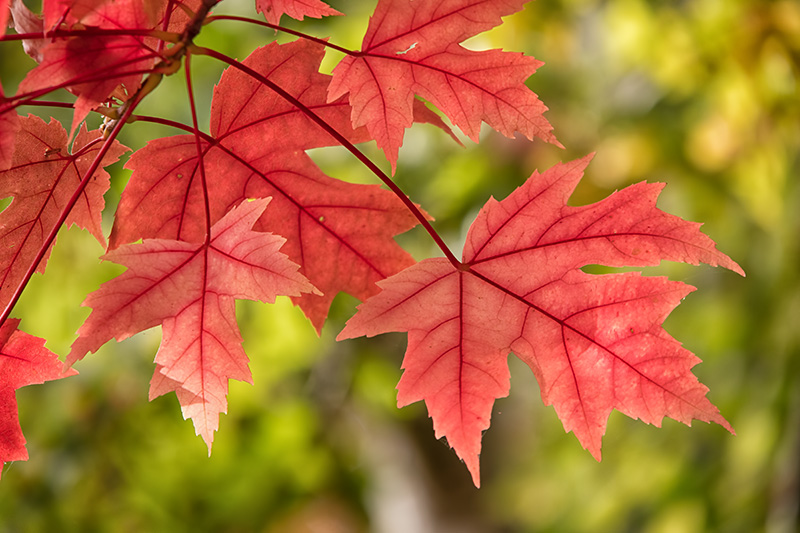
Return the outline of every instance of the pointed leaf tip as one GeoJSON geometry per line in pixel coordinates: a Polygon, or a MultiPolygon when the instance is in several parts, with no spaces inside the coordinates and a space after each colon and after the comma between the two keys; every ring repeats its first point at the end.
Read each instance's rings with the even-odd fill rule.
{"type": "Polygon", "coordinates": [[[0,329],[0,437],[0,465],[6,462],[29,459],[25,444],[25,440],[19,423],[16,390],[27,385],[39,384],[77,374],[73,369],[64,372],[61,363],[56,355],[44,347],[45,340],[30,335],[18,329],[19,319],[7,319],[0,329]]]}

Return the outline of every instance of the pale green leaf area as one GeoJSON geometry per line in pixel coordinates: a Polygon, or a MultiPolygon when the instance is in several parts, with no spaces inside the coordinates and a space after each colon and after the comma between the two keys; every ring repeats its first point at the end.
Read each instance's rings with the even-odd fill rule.
{"type": "MultiPolygon", "coordinates": [[[[645,271],[698,286],[665,322],[666,330],[704,361],[693,369],[738,435],[698,422],[690,428],[667,419],[660,429],[613,413],[598,464],[542,403],[532,372],[511,355],[512,393],[497,402],[481,455],[482,488],[475,489],[466,470],[445,443],[436,441],[424,406],[417,404],[398,410],[394,399],[406,338],[397,334],[337,343],[333,340],[359,303],[345,294],[338,297],[321,338],[287,298],[273,305],[241,301],[236,308],[255,384],[230,383],[229,414],[222,416],[211,457],[172,395],[147,402],[147,390],[161,333],[156,329],[106,347],[75,365],[81,375],[17,392],[30,460],[5,466],[0,484],[0,532],[257,532],[678,533],[792,533],[800,528],[800,269],[800,4],[791,0],[702,0],[671,2],[636,0],[538,0],[494,30],[469,41],[469,48],[519,50],[546,63],[527,83],[551,110],[546,114],[565,149],[485,131],[478,146],[462,135],[464,149],[430,125],[415,125],[408,134],[395,172],[398,184],[436,219],[435,227],[458,253],[472,218],[489,197],[504,198],[536,169],[597,152],[570,204],[591,203],[642,179],[667,183],[658,206],[669,212],[704,224],[703,230],[748,273],[745,279],[723,269],[666,264],[645,271]]],[[[44,276],[36,275],[14,314],[28,333],[47,338],[49,347],[63,357],[89,310],[78,306],[86,294],[120,271],[118,266],[97,260],[103,250],[85,231],[62,231],[44,276]]],[[[374,2],[329,2],[333,7],[356,16],[283,23],[357,49],[374,2]]],[[[204,29],[198,42],[239,58],[276,37],[273,31],[232,22],[215,22],[204,29]]],[[[140,111],[191,123],[182,74],[169,79],[140,111]]],[[[346,181],[376,183],[344,150],[322,149],[312,153],[324,170],[346,181]]],[[[208,104],[222,68],[206,57],[192,62],[203,129],[207,128],[208,104]]],[[[12,91],[30,61],[3,44],[2,74],[6,91],[12,91]]],[[[173,130],[135,122],[120,139],[133,148],[173,130]]],[[[418,260],[438,253],[424,232],[414,230],[398,239],[418,260]]],[[[128,175],[116,164],[108,203],[112,207],[128,175]]],[[[225,0],[216,13],[252,13],[249,2],[225,0]]],[[[384,168],[389,168],[372,143],[362,148],[384,168]]],[[[329,54],[322,67],[329,72],[338,56],[329,54]]]]}

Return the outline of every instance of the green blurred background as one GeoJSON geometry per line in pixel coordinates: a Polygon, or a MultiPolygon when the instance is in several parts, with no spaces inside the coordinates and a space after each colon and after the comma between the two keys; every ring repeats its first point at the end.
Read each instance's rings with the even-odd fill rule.
{"type": "MultiPolygon", "coordinates": [[[[738,431],[734,438],[721,427],[697,423],[692,429],[668,419],[661,430],[613,413],[599,464],[562,427],[552,409],[543,406],[532,373],[512,355],[512,395],[498,401],[482,452],[482,489],[474,489],[465,468],[444,443],[436,441],[423,405],[395,408],[395,392],[406,338],[396,334],[335,344],[334,339],[358,302],[342,294],[320,339],[288,300],[272,306],[241,301],[237,310],[256,386],[234,382],[210,459],[172,395],[147,403],[147,389],[161,332],[153,329],[79,362],[80,376],[18,390],[21,420],[32,459],[6,466],[0,486],[0,532],[365,532],[388,533],[634,532],[661,533],[797,531],[800,467],[800,280],[797,267],[800,218],[800,2],[785,0],[538,0],[497,28],[470,41],[468,46],[522,51],[547,63],[528,83],[551,109],[547,115],[566,150],[486,131],[481,144],[460,148],[434,127],[419,125],[410,130],[396,171],[399,184],[437,219],[436,227],[457,251],[474,216],[489,196],[504,198],[536,168],[598,152],[572,203],[596,202],[616,189],[644,179],[668,183],[658,206],[667,211],[704,224],[704,231],[747,272],[747,279],[718,268],[665,264],[646,273],[666,275],[699,287],[666,321],[667,330],[704,361],[693,370],[710,389],[709,397],[738,431]]],[[[26,331],[48,339],[48,347],[64,356],[88,310],[79,306],[86,294],[120,270],[96,259],[103,251],[85,231],[63,231],[45,276],[36,276],[15,313],[26,331]]],[[[374,2],[329,2],[351,16],[288,25],[357,49],[374,2]]],[[[206,26],[199,42],[240,58],[276,37],[272,32],[229,21],[206,26]]],[[[167,80],[139,111],[189,122],[183,80],[180,75],[167,80]]],[[[355,181],[374,182],[343,150],[323,149],[312,154],[332,176],[355,181]]],[[[7,93],[32,64],[15,44],[2,44],[0,72],[7,93]]],[[[205,112],[220,66],[200,57],[193,63],[198,94],[205,112]]],[[[122,141],[135,149],[154,137],[176,132],[139,123],[125,129],[122,141]]],[[[419,259],[437,254],[426,234],[415,229],[399,239],[419,259]]],[[[108,197],[109,217],[128,174],[117,165],[108,197]]],[[[216,12],[253,13],[250,1],[225,0],[216,12]]],[[[370,145],[363,148],[378,161],[381,155],[370,145]]],[[[332,54],[323,66],[329,70],[337,58],[332,54]]]]}

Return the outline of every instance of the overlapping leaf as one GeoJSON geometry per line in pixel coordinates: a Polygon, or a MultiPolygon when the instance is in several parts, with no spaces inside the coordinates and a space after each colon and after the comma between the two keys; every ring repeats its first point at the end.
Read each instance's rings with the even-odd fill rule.
{"type": "Polygon", "coordinates": [[[8,318],[0,328],[0,474],[4,462],[23,460],[28,460],[28,455],[19,422],[16,398],[16,390],[24,386],[41,383],[77,374],[74,368],[62,373],[62,364],[55,355],[44,347],[44,340],[27,334],[17,329],[20,320],[8,318]]]}
{"type": "MultiPolygon", "coordinates": [[[[120,0],[112,2],[85,1],[77,4],[55,1],[45,2],[44,9],[47,24],[65,22],[70,26],[77,23],[102,30],[132,30],[132,34],[99,34],[88,31],[84,35],[44,40],[41,49],[37,48],[39,66],[30,71],[19,87],[21,93],[39,94],[55,87],[64,87],[78,95],[74,108],[73,130],[91,111],[113,95],[124,100],[138,89],[145,74],[151,71],[162,57],[163,42],[153,37],[133,33],[137,30],[161,29],[182,31],[188,20],[187,15],[173,3],[168,4],[164,1],[148,2],[141,0],[120,0]],[[167,13],[166,6],[171,5],[171,10],[167,13]]],[[[187,3],[187,9],[195,8],[196,2],[187,3]]]]}
{"type": "MultiPolygon", "coordinates": [[[[0,215],[0,309],[4,309],[16,287],[20,283],[61,213],[100,150],[99,132],[88,132],[84,128],[79,132],[73,145],[74,154],[70,153],[67,146],[67,132],[54,118],[49,124],[32,115],[19,118],[20,130],[17,135],[11,165],[0,173],[0,197],[13,197],[12,203],[0,215]]],[[[66,220],[67,225],[75,224],[89,231],[105,247],[105,241],[101,226],[102,211],[105,204],[103,196],[109,187],[109,174],[98,168],[66,220]]],[[[115,141],[100,165],[107,166],[115,162],[128,149],[115,141]]],[[[44,271],[45,260],[37,267],[40,272],[44,271]]]]}
{"type": "Polygon", "coordinates": [[[352,119],[355,126],[365,126],[394,166],[405,129],[412,125],[414,96],[418,95],[432,103],[473,140],[477,142],[482,120],[507,137],[519,132],[530,139],[537,137],[557,144],[551,131],[552,127],[542,115],[547,109],[523,83],[543,63],[521,54],[492,50],[475,52],[458,44],[501,23],[501,17],[519,11],[528,0],[448,0],[440,2],[423,2],[411,0],[380,0],[364,37],[361,51],[345,58],[334,69],[329,94],[331,99],[337,99],[348,93],[353,110],[352,119]]]}
{"type": "Polygon", "coordinates": [[[432,417],[437,437],[445,436],[479,484],[478,458],[482,431],[489,427],[492,404],[509,391],[508,353],[512,351],[530,366],[538,380],[545,405],[553,404],[567,431],[573,431],[583,446],[599,460],[602,437],[612,408],[658,426],[665,415],[688,424],[694,419],[730,426],[705,396],[707,390],[689,370],[699,361],[660,327],[667,314],[694,288],[662,277],[644,277],[637,273],[590,275],[579,270],[585,265],[634,266],[656,265],[662,260],[720,265],[742,274],[740,267],[717,249],[695,224],[657,210],[655,203],[662,185],[639,183],[594,204],[577,208],[565,205],[590,158],[585,158],[535,174],[501,203],[490,199],[471,226],[459,269],[443,258],[425,260],[380,283],[383,292],[363,303],[338,339],[403,330],[410,335],[397,395],[400,406],[424,399],[432,417]]]}
{"type": "MultiPolygon", "coordinates": [[[[324,130],[320,128],[302,112],[251,77],[235,70],[228,70],[216,88],[211,116],[211,134],[202,141],[203,160],[208,176],[208,197],[212,221],[218,220],[229,208],[247,197],[273,197],[273,203],[254,229],[275,232],[288,238],[284,251],[322,294],[308,294],[293,298],[320,331],[333,299],[341,290],[363,300],[379,291],[375,283],[415,262],[392,238],[416,225],[416,219],[393,194],[376,186],[350,184],[326,177],[302,150],[337,142],[324,130]]],[[[135,154],[127,164],[134,172],[121,200],[111,238],[111,247],[141,238],[157,237],[195,241],[203,238],[204,190],[199,181],[199,161],[193,135],[156,140],[135,154]]],[[[324,49],[316,43],[298,41],[282,45],[273,44],[255,51],[243,63],[283,87],[353,142],[364,139],[364,131],[351,130],[347,101],[326,102],[325,89],[330,78],[317,71],[324,49]]]]}
{"type": "Polygon", "coordinates": [[[285,241],[281,236],[251,231],[252,227],[267,205],[268,198],[243,203],[229,212],[211,228],[210,239],[200,243],[155,239],[113,250],[104,257],[129,268],[122,275],[104,284],[83,303],[94,309],[82,327],[67,360],[70,365],[111,339],[122,340],[136,333],[163,324],[162,344],[156,357],[157,369],[152,383],[151,397],[175,390],[178,394],[185,415],[193,419],[197,433],[203,437],[210,449],[220,412],[226,412],[228,378],[251,382],[247,356],[243,352],[235,315],[234,298],[273,302],[278,295],[296,296],[314,289],[297,270],[298,266],[278,251],[285,241]]]}

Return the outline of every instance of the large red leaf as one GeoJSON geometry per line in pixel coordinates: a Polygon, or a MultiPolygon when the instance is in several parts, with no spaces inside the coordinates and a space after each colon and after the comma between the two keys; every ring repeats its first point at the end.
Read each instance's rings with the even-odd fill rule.
{"type": "Polygon", "coordinates": [[[664,415],[688,424],[694,419],[730,426],[705,396],[707,390],[689,370],[700,361],[660,327],[667,314],[694,288],[662,277],[644,277],[637,273],[590,275],[579,270],[585,265],[634,266],[656,265],[662,260],[720,265],[743,274],[739,266],[715,248],[713,241],[699,231],[699,225],[659,211],[654,205],[662,185],[642,183],[628,187],[595,204],[578,207],[565,205],[588,162],[588,158],[555,166],[543,174],[534,173],[526,183],[501,202],[490,200],[471,226],[463,254],[463,265],[457,269],[446,258],[427,259],[380,283],[383,292],[363,303],[338,339],[396,331],[408,331],[409,339],[397,396],[400,407],[424,399],[432,417],[437,437],[445,436],[479,484],[478,458],[482,431],[488,428],[494,400],[509,393],[508,353],[512,351],[531,367],[538,381],[545,404],[553,404],[567,431],[573,431],[583,446],[599,459],[602,438],[611,409],[659,426],[664,415]]]}
{"type": "Polygon", "coordinates": [[[412,125],[414,96],[418,95],[432,103],[473,140],[477,142],[482,121],[510,138],[518,131],[529,138],[538,137],[557,144],[550,124],[542,115],[547,109],[523,83],[543,63],[521,54],[492,50],[476,52],[462,47],[459,43],[501,23],[501,17],[519,11],[528,0],[447,0],[439,2],[423,2],[411,0],[380,0],[371,19],[360,51],[343,59],[334,70],[329,95],[333,101],[348,93],[352,108],[352,119],[355,126],[366,126],[394,167],[405,130],[412,125]]]}
{"type": "Polygon", "coordinates": [[[44,347],[44,340],[27,334],[17,329],[19,319],[7,319],[0,329],[0,474],[3,462],[27,460],[28,456],[18,417],[18,410],[15,390],[21,387],[38,383],[78,374],[72,369],[62,373],[63,367],[57,356],[44,347]]]}
{"type": "MultiPolygon", "coordinates": [[[[12,203],[0,214],[0,309],[3,309],[40,249],[68,201],[89,168],[101,147],[99,131],[87,132],[85,127],[80,130],[73,145],[74,155],[67,148],[67,133],[58,121],[53,120],[48,124],[38,117],[31,115],[19,118],[20,130],[17,135],[11,165],[0,173],[0,197],[13,197],[12,203]]],[[[98,168],[65,221],[68,226],[74,224],[86,229],[105,247],[101,225],[104,196],[109,187],[109,174],[98,168]]],[[[102,161],[101,167],[111,165],[128,149],[115,141],[102,161]]],[[[37,269],[44,271],[46,261],[42,261],[37,269]]]]}
{"type": "Polygon", "coordinates": [[[282,15],[285,14],[297,20],[301,20],[305,17],[319,18],[326,16],[340,15],[343,14],[335,10],[320,0],[256,0],[256,7],[257,11],[263,13],[267,21],[273,24],[278,24],[282,15]]]}
{"type": "Polygon", "coordinates": [[[251,382],[247,356],[243,352],[235,314],[234,299],[258,300],[271,303],[279,295],[295,296],[314,289],[286,256],[278,251],[285,241],[281,236],[251,231],[252,227],[270,200],[262,199],[244,203],[233,209],[212,227],[210,241],[201,243],[155,239],[113,250],[103,257],[129,268],[122,275],[104,284],[83,303],[94,309],[82,327],[67,359],[70,365],[90,351],[96,351],[111,338],[122,340],[140,331],[163,324],[163,339],[156,358],[157,367],[151,389],[151,398],[175,389],[181,402],[184,415],[192,418],[198,434],[202,435],[210,450],[221,412],[226,412],[228,378],[251,382]]]}
{"type": "MultiPolygon", "coordinates": [[[[326,177],[302,150],[336,142],[304,114],[249,76],[230,70],[225,72],[213,98],[211,120],[213,137],[205,137],[201,143],[212,223],[244,198],[273,197],[273,203],[256,225],[255,230],[275,232],[289,239],[282,251],[301,266],[301,271],[323,294],[307,294],[293,298],[319,331],[323,325],[331,302],[338,292],[345,291],[362,300],[378,292],[375,283],[415,262],[392,238],[416,225],[417,221],[397,197],[377,186],[350,184],[326,177]]],[[[184,135],[154,141],[133,155],[127,166],[134,171],[121,199],[110,241],[111,248],[142,238],[157,237],[199,242],[203,237],[205,194],[198,172],[200,161],[193,136],[184,135]]],[[[281,84],[309,108],[354,141],[363,139],[363,132],[351,130],[346,101],[326,103],[325,90],[329,77],[316,72],[323,53],[321,45],[300,41],[282,45],[273,44],[255,51],[243,63],[276,83],[281,84]]]]}

